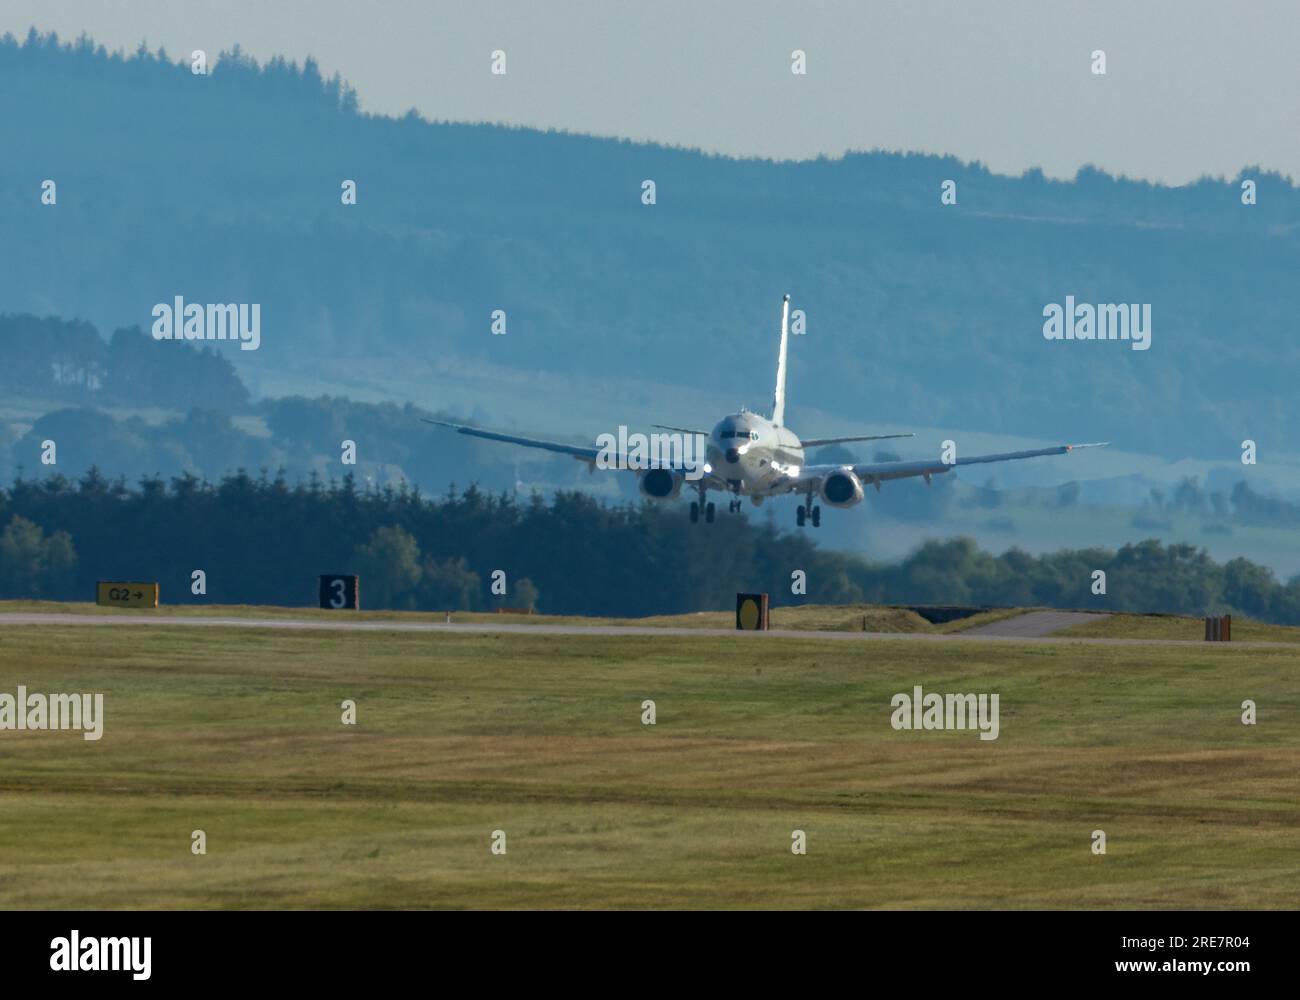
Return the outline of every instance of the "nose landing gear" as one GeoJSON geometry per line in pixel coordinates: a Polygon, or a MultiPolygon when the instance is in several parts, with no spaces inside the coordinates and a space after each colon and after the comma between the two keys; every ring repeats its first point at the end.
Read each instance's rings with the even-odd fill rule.
{"type": "MultiPolygon", "coordinates": [[[[692,501],[690,505],[690,523],[698,523],[702,513],[706,523],[714,523],[716,510],[714,502],[707,502],[707,487],[702,479],[695,487],[698,492],[699,497],[698,501],[692,501]]],[[[729,511],[734,514],[739,512],[741,508],[740,491],[740,481],[735,481],[735,486],[727,491],[735,494],[729,503],[729,511]]]]}
{"type": "Polygon", "coordinates": [[[698,523],[702,512],[706,523],[713,523],[715,519],[715,504],[707,501],[707,488],[704,478],[695,485],[700,499],[691,503],[690,508],[690,517],[691,523],[698,523]]]}

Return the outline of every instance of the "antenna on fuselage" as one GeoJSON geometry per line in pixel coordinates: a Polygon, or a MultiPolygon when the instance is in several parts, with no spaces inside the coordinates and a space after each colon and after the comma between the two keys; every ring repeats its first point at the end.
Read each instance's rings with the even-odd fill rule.
{"type": "Polygon", "coordinates": [[[777,426],[783,425],[784,419],[788,334],[788,324],[790,295],[786,294],[783,299],[780,340],[775,391],[772,412],[772,422],[777,426]]]}

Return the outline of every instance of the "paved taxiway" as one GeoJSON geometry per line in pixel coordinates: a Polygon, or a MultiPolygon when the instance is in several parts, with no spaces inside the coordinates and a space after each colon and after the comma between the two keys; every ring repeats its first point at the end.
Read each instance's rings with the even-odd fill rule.
{"type": "Polygon", "coordinates": [[[965,630],[962,635],[969,636],[1031,637],[1037,638],[1048,636],[1067,628],[1102,620],[1111,616],[1105,614],[1082,612],[1052,611],[1035,611],[965,630]]]}

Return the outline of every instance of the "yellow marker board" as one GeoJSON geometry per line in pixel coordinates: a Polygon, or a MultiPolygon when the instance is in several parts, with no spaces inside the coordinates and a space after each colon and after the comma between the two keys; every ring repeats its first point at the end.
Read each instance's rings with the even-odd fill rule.
{"type": "Polygon", "coordinates": [[[112,582],[98,581],[96,603],[101,606],[122,607],[158,607],[158,584],[154,582],[112,582]]]}
{"type": "Polygon", "coordinates": [[[765,593],[757,593],[751,594],[737,593],[736,626],[737,630],[767,630],[769,626],[769,595],[765,593]]]}

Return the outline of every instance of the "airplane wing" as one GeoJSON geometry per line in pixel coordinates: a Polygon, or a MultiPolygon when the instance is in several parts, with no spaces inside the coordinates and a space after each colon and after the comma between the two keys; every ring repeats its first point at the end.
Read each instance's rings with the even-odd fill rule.
{"type": "Polygon", "coordinates": [[[420,418],[424,422],[451,429],[461,434],[469,436],[555,452],[594,463],[601,450],[595,447],[584,447],[500,433],[454,423],[426,418],[420,418]]]}
{"type": "Polygon", "coordinates": [[[864,485],[873,484],[878,489],[883,481],[919,476],[925,477],[928,481],[931,476],[946,473],[957,467],[1062,454],[1085,448],[1104,447],[1108,442],[1101,443],[1069,444],[1039,449],[957,458],[954,463],[948,464],[938,460],[896,461],[876,463],[865,463],[848,466],[840,464],[806,466],[802,468],[796,480],[792,480],[791,491],[802,492],[819,484],[822,479],[834,472],[850,468],[864,485]]]}
{"type": "MultiPolygon", "coordinates": [[[[627,455],[611,450],[603,450],[595,446],[580,446],[490,431],[466,425],[426,418],[419,418],[424,422],[454,430],[463,435],[564,454],[586,462],[594,469],[598,458],[603,456],[615,471],[626,471],[632,466],[627,455]]],[[[659,467],[681,472],[689,471],[682,461],[661,461],[659,467]]]]}

